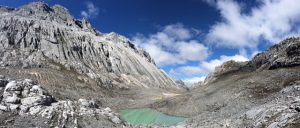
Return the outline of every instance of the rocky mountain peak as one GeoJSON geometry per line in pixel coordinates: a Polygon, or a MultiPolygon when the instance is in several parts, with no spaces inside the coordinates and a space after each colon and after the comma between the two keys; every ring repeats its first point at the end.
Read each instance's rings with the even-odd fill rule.
{"type": "Polygon", "coordinates": [[[28,17],[36,19],[44,20],[55,21],[61,23],[66,22],[70,24],[71,21],[74,25],[74,19],[70,14],[68,10],[64,7],[60,5],[55,5],[52,7],[47,4],[48,3],[42,2],[33,2],[31,3],[23,6],[16,9],[15,14],[18,15],[25,17],[28,17]]]}
{"type": "Polygon", "coordinates": [[[125,37],[113,32],[105,34],[96,31],[89,22],[85,18],[81,21],[74,19],[69,13],[67,9],[59,5],[55,5],[51,8],[47,3],[41,2],[35,2],[5,13],[0,13],[0,29],[4,31],[0,31],[0,66],[5,67],[12,67],[33,68],[37,67],[62,69],[62,67],[87,76],[98,81],[100,85],[111,88],[113,84],[118,85],[122,84],[142,86],[146,87],[150,86],[169,87],[176,86],[175,82],[158,69],[149,54],[143,50],[137,48],[125,37]],[[124,80],[129,82],[120,81],[119,79],[124,80]]]}
{"type": "Polygon", "coordinates": [[[300,65],[300,38],[298,37],[292,37],[284,40],[278,44],[275,45],[266,51],[258,54],[249,62],[248,66],[255,70],[273,69],[285,67],[291,67],[295,66],[300,65]]]}
{"type": "Polygon", "coordinates": [[[279,68],[292,67],[300,65],[300,37],[292,37],[284,40],[279,43],[274,45],[267,50],[267,51],[260,53],[259,53],[253,57],[253,59],[248,62],[242,62],[228,61],[219,66],[215,68],[214,72],[210,73],[207,77],[204,82],[204,84],[208,84],[225,75],[236,71],[254,71],[271,70],[279,68]]]}
{"type": "Polygon", "coordinates": [[[46,3],[44,2],[33,2],[29,4],[21,7],[19,8],[18,9],[19,13],[25,15],[23,16],[27,15],[31,15],[42,14],[40,13],[45,14],[49,14],[55,11],[46,3]]]}
{"type": "Polygon", "coordinates": [[[204,84],[204,85],[215,81],[217,79],[223,76],[224,75],[231,73],[233,73],[237,71],[239,71],[249,62],[237,62],[233,60],[230,60],[225,62],[221,65],[216,67],[215,68],[214,72],[209,73],[209,74],[206,78],[203,83],[200,84],[204,84]]]}

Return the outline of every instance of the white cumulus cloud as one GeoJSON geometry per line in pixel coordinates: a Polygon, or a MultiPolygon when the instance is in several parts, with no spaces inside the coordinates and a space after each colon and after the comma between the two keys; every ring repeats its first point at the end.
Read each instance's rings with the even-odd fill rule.
{"type": "Polygon", "coordinates": [[[179,67],[172,71],[175,76],[177,72],[178,73],[183,73],[185,75],[193,75],[197,74],[206,73],[206,70],[203,69],[199,66],[183,66],[179,67]]]}
{"type": "Polygon", "coordinates": [[[80,13],[82,17],[87,18],[94,18],[98,16],[99,12],[99,8],[95,6],[92,2],[87,2],[85,3],[86,5],[87,10],[82,10],[80,13]]]}
{"type": "Polygon", "coordinates": [[[264,40],[270,43],[276,43],[285,38],[291,36],[299,36],[299,32],[300,28],[297,24],[299,24],[300,18],[300,9],[299,0],[261,0],[259,6],[252,7],[248,12],[243,8],[242,4],[232,0],[221,0],[217,1],[211,0],[204,0],[209,1],[210,5],[213,2],[215,7],[219,10],[222,20],[211,27],[207,36],[207,41],[218,46],[224,47],[235,48],[246,48],[255,49],[260,42],[264,40]]]}
{"type": "Polygon", "coordinates": [[[132,38],[132,40],[137,46],[146,50],[154,59],[156,63],[160,66],[172,65],[177,64],[184,64],[188,62],[189,61],[200,61],[205,60],[208,56],[209,55],[208,48],[196,40],[192,40],[197,37],[197,31],[195,31],[195,29],[190,28],[186,28],[186,27],[179,23],[177,24],[173,24],[165,26],[162,30],[156,33],[146,36],[139,34],[138,34],[132,38]]]}
{"type": "Polygon", "coordinates": [[[190,87],[191,86],[196,83],[201,82],[203,82],[204,81],[206,77],[204,76],[200,77],[194,77],[181,80],[186,84],[186,85],[190,87]]]}

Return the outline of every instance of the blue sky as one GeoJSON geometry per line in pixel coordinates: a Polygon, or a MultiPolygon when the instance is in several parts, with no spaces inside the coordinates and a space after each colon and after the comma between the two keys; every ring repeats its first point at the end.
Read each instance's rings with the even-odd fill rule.
{"type": "MultiPolygon", "coordinates": [[[[50,5],[59,4],[65,6],[75,18],[81,19],[82,17],[86,17],[96,29],[102,32],[115,32],[124,35],[133,41],[138,47],[143,48],[150,53],[159,67],[163,69],[172,77],[176,79],[182,79],[186,82],[195,82],[203,79],[208,73],[213,71],[214,67],[219,65],[224,62],[232,59],[238,61],[245,61],[249,59],[258,52],[263,51],[270,46],[287,37],[294,36],[298,36],[300,32],[299,24],[300,20],[300,9],[299,0],[236,0],[238,1],[230,0],[85,0],[44,0],[50,5]]],[[[0,5],[4,5],[12,7],[18,7],[34,0],[1,0],[0,5]]]]}

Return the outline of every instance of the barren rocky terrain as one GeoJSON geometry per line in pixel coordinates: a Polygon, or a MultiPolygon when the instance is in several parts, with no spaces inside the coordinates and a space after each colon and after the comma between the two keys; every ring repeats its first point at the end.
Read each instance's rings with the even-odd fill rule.
{"type": "Polygon", "coordinates": [[[155,65],[154,61],[147,52],[134,46],[129,39],[115,33],[102,33],[95,30],[87,20],[77,20],[70,15],[67,9],[59,5],[50,6],[42,2],[35,2],[18,8],[0,7],[0,116],[0,127],[44,127],[74,127],[91,128],[102,127],[106,128],[115,127],[164,127],[160,125],[139,126],[131,125],[120,118],[119,110],[130,108],[151,108],[170,115],[174,115],[187,118],[178,125],[168,127],[206,128],[242,128],[246,127],[265,128],[296,128],[300,127],[300,37],[294,37],[286,39],[262,53],[257,54],[253,59],[247,62],[239,62],[229,61],[218,67],[206,79],[203,83],[192,89],[187,89],[179,82],[174,81],[155,65]]]}
{"type": "Polygon", "coordinates": [[[166,104],[159,106],[162,111],[165,111],[171,114],[182,115],[189,118],[188,121],[189,127],[252,127],[261,128],[265,127],[272,128],[280,128],[284,127],[293,128],[300,127],[299,98],[299,90],[300,70],[298,62],[300,42],[299,38],[289,38],[272,47],[267,51],[256,55],[253,59],[245,63],[230,61],[216,68],[214,73],[212,73],[208,76],[203,84],[187,93],[173,99],[168,100],[166,104]]]}

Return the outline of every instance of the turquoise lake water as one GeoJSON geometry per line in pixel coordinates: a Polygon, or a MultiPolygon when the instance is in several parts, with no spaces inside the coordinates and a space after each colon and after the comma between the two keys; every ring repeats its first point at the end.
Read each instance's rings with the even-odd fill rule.
{"type": "Polygon", "coordinates": [[[167,115],[156,110],[148,108],[139,108],[137,109],[124,109],[119,111],[121,115],[121,119],[124,121],[128,122],[129,124],[136,125],[155,125],[170,126],[175,125],[181,122],[185,121],[185,118],[176,116],[167,115]]]}

